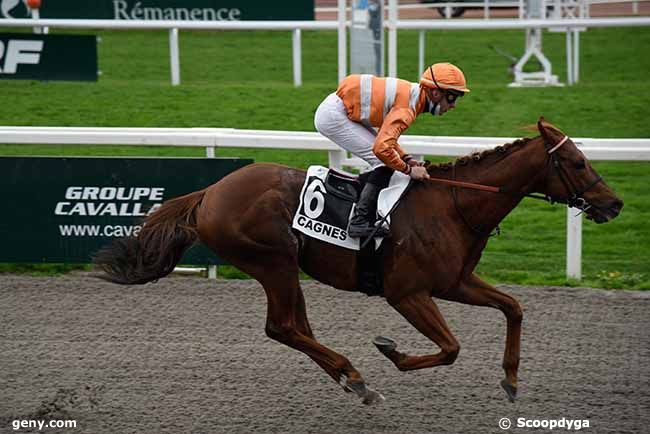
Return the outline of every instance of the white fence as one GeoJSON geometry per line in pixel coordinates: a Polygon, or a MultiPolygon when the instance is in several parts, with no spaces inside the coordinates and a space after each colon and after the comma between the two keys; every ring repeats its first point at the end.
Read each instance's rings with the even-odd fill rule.
{"type": "MultiPolygon", "coordinates": [[[[241,148],[274,148],[313,151],[318,150],[329,152],[329,166],[340,169],[344,166],[362,167],[365,163],[358,159],[350,157],[336,145],[317,133],[305,132],[196,128],[85,128],[63,127],[0,127],[0,143],[25,144],[61,144],[168,146],[188,146],[205,148],[207,157],[214,157],[216,148],[236,147],[241,148]]],[[[414,155],[460,156],[512,142],[515,138],[483,137],[439,137],[405,135],[399,140],[406,150],[414,155]]],[[[650,139],[609,139],[571,138],[590,160],[650,161],[650,139]]],[[[581,256],[582,246],[581,233],[582,217],[576,217],[578,210],[567,209],[567,277],[581,279],[581,256]]]]}
{"type": "MultiPolygon", "coordinates": [[[[152,30],[168,30],[169,34],[171,75],[172,85],[180,85],[179,30],[259,30],[292,31],[293,63],[294,84],[299,87],[302,83],[302,67],[301,30],[338,30],[338,81],[347,75],[347,63],[346,30],[349,25],[345,20],[344,6],[339,8],[341,20],[337,21],[177,21],[155,20],[140,21],[130,20],[82,20],[60,19],[10,19],[0,20],[0,28],[25,28],[38,27],[76,29],[152,30]]],[[[556,19],[552,20],[536,19],[531,20],[513,19],[469,19],[456,21],[446,20],[398,20],[397,7],[391,7],[385,25],[388,30],[388,76],[397,77],[397,29],[407,29],[424,31],[429,30],[511,29],[562,28],[569,34],[576,29],[596,27],[650,26],[650,17],[571,19],[556,19]]],[[[424,52],[424,38],[420,36],[420,53],[424,52]]],[[[573,58],[567,54],[567,63],[573,58]]],[[[396,4],[396,0],[390,0],[389,4],[396,4]]],[[[420,65],[424,55],[420,54],[420,65]]]]}

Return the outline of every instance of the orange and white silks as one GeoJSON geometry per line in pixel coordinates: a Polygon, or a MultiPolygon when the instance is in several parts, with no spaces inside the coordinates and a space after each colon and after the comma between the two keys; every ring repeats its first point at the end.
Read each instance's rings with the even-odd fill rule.
{"type": "Polygon", "coordinates": [[[398,143],[398,138],[413,122],[418,114],[423,112],[426,101],[426,95],[418,83],[412,83],[402,79],[378,77],[365,75],[350,75],[343,80],[335,93],[342,101],[346,109],[348,118],[352,121],[360,123],[369,128],[373,127],[380,128],[372,148],[373,153],[387,166],[395,170],[405,172],[409,166],[401,159],[407,154],[398,143]]]}

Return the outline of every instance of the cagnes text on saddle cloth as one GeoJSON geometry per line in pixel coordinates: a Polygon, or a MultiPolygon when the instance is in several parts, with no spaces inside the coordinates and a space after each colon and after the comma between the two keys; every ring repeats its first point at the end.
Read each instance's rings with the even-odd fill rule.
{"type": "MultiPolygon", "coordinates": [[[[360,242],[358,238],[348,237],[347,230],[348,221],[353,211],[353,203],[331,194],[325,189],[325,180],[329,169],[322,166],[310,166],[300,195],[300,201],[298,209],[294,217],[292,227],[297,230],[311,237],[339,246],[353,250],[360,250],[360,242]]],[[[380,193],[378,201],[378,221],[389,212],[408,184],[410,176],[397,172],[392,176],[389,186],[380,193]]],[[[376,242],[376,248],[380,246],[382,239],[378,238],[376,242]]],[[[385,222],[390,225],[390,215],[385,222]]]]}

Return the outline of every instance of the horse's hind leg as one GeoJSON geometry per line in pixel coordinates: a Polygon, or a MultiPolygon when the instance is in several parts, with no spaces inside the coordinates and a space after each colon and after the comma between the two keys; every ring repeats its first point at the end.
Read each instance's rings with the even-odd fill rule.
{"type": "Polygon", "coordinates": [[[389,338],[377,337],[374,343],[381,352],[395,364],[397,368],[403,371],[421,369],[441,365],[448,365],[454,363],[460,348],[459,344],[449,329],[442,315],[433,301],[428,294],[423,292],[410,295],[393,304],[394,308],[416,328],[440,347],[441,351],[433,355],[415,356],[407,355],[396,350],[396,344],[389,338]]]}
{"type": "Polygon", "coordinates": [[[362,398],[364,404],[372,404],[384,400],[383,396],[367,387],[359,372],[353,367],[348,359],[319,343],[314,336],[307,318],[303,293],[299,285],[297,268],[295,273],[291,273],[287,276],[267,277],[260,280],[266,292],[268,303],[266,334],[273,339],[306,354],[331,376],[335,381],[343,386],[346,391],[354,392],[362,398]]]}
{"type": "Polygon", "coordinates": [[[506,346],[503,361],[503,368],[507,377],[501,383],[510,401],[514,402],[517,392],[517,376],[520,354],[520,342],[521,326],[523,315],[521,306],[514,298],[500,291],[482,280],[477,275],[473,274],[462,282],[458,289],[450,291],[440,296],[441,298],[466,304],[492,307],[501,310],[507,318],[507,327],[506,346]]]}

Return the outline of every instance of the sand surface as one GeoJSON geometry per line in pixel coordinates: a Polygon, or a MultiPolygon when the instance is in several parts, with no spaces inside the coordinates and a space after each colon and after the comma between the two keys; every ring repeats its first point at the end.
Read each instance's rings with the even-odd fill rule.
{"type": "MultiPolygon", "coordinates": [[[[303,282],[310,322],[320,342],[347,356],[364,376],[367,383],[387,397],[381,406],[368,407],[343,390],[306,356],[267,338],[264,332],[266,300],[262,289],[257,282],[174,277],[140,287],[119,287],[81,274],[55,278],[0,275],[0,433],[33,431],[12,429],[13,419],[75,419],[78,428],[42,431],[50,433],[126,434],[131,433],[351,433],[499,433],[498,420],[508,416],[516,426],[518,418],[589,420],[589,426],[580,432],[603,433],[646,433],[650,424],[650,293],[545,287],[502,287],[522,303],[524,310],[519,399],[511,405],[498,385],[504,373],[500,367],[505,338],[505,317],[497,310],[436,301],[462,347],[455,365],[405,373],[400,372],[371,345],[372,338],[379,334],[396,339],[400,350],[415,354],[434,353],[437,349],[380,298],[338,291],[315,282],[303,282]]],[[[548,432],[548,430],[512,427],[509,432],[548,432]]]]}

